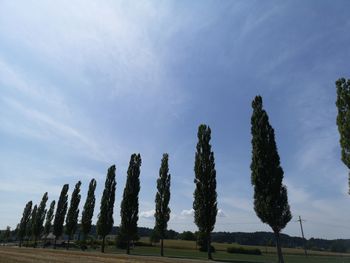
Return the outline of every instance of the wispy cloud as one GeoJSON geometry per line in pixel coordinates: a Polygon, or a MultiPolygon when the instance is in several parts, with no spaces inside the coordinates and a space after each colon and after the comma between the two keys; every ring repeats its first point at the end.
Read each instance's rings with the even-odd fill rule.
{"type": "MultiPolygon", "coordinates": [[[[145,1],[135,3],[103,1],[96,2],[79,0],[73,3],[65,0],[55,5],[41,1],[2,2],[0,10],[0,85],[2,91],[0,112],[1,172],[4,197],[22,191],[12,198],[24,203],[19,210],[16,202],[12,210],[1,214],[0,227],[17,222],[26,201],[33,196],[38,199],[42,193],[34,195],[35,189],[45,189],[58,196],[62,183],[74,184],[79,179],[86,183],[93,177],[98,179],[97,198],[101,195],[107,167],[113,163],[117,165],[117,184],[115,219],[116,225],[120,221],[118,212],[130,153],[140,152],[142,156],[140,204],[140,224],[153,227],[155,182],[162,152],[169,152],[172,183],[170,207],[172,211],[169,225],[180,231],[184,228],[194,230],[192,202],[193,198],[193,161],[196,139],[196,128],[199,123],[207,123],[212,127],[213,135],[212,140],[218,175],[218,210],[217,230],[251,231],[269,229],[261,223],[254,212],[252,190],[249,180],[250,144],[249,121],[251,110],[249,104],[254,94],[261,94],[275,130],[293,214],[303,216],[310,222],[323,221],[308,227],[310,235],[319,236],[345,235],[350,232],[333,231],[320,225],[336,220],[344,224],[342,213],[347,210],[347,171],[340,161],[336,120],[334,80],[339,76],[348,74],[349,62],[343,59],[348,50],[348,15],[342,4],[326,3],[311,15],[307,13],[312,4],[306,3],[303,9],[293,2],[276,5],[253,2],[193,2],[184,4],[178,1],[157,3],[145,1]],[[329,16],[336,19],[324,19],[329,16]]],[[[286,233],[299,234],[298,225],[291,222],[286,229],[286,233]]],[[[7,211],[8,207],[1,206],[0,211],[7,211]]]]}

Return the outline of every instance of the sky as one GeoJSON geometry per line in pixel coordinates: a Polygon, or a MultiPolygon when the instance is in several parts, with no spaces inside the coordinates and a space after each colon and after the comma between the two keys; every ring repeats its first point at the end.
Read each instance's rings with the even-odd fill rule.
{"type": "Polygon", "coordinates": [[[129,160],[132,153],[140,153],[142,158],[139,226],[153,227],[156,186],[162,153],[169,152],[169,166],[172,177],[169,228],[179,231],[198,229],[193,222],[194,158],[198,126],[203,123],[211,127],[217,174],[218,213],[215,231],[270,231],[269,227],[260,222],[253,209],[253,190],[250,179],[251,146],[250,119],[252,111],[251,102],[256,95],[261,95],[275,133],[293,218],[282,233],[300,237],[299,214],[304,220],[305,238],[350,238],[350,197],[348,193],[348,171],[340,159],[339,135],[336,127],[335,82],[339,77],[350,78],[350,38],[349,1],[294,0],[286,1],[184,1],[94,1],[90,0],[58,1],[24,1],[0,0],[0,229],[10,226],[14,228],[21,218],[24,206],[30,200],[38,204],[44,192],[49,191],[49,202],[57,199],[64,183],[69,183],[71,193],[76,182],[81,181],[82,207],[86,197],[89,181],[94,177],[97,181],[95,214],[93,220],[95,224],[108,166],[115,164],[117,185],[114,218],[115,225],[120,225],[120,206],[129,160]]]}

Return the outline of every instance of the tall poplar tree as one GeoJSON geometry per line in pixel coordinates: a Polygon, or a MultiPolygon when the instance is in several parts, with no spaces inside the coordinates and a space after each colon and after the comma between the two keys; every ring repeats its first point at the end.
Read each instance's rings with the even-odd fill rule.
{"type": "Polygon", "coordinates": [[[205,235],[207,241],[206,248],[208,255],[208,259],[212,259],[211,238],[211,233],[213,230],[215,225],[217,212],[217,203],[216,180],[216,175],[214,154],[211,148],[210,139],[211,141],[211,130],[209,126],[203,124],[198,127],[198,142],[196,148],[194,172],[195,170],[195,178],[194,182],[196,187],[194,193],[194,200],[193,204],[194,214],[194,220],[199,229],[199,232],[205,235]]]}
{"type": "MultiPolygon", "coordinates": [[[[345,78],[341,78],[336,81],[337,98],[336,105],[338,110],[337,121],[338,130],[340,135],[341,159],[348,169],[350,169],[350,79],[345,80],[345,78]]],[[[350,171],[349,173],[348,181],[349,187],[349,195],[350,193],[350,171]]]]}
{"type": "Polygon", "coordinates": [[[155,209],[155,232],[158,233],[161,243],[161,256],[163,256],[164,252],[163,239],[165,238],[165,234],[167,229],[167,224],[170,218],[170,213],[171,211],[169,207],[170,195],[170,185],[171,175],[169,174],[168,161],[168,153],[164,153],[162,158],[161,165],[159,172],[159,177],[157,180],[157,191],[155,199],[156,206],[155,209]]]}
{"type": "Polygon", "coordinates": [[[27,227],[27,233],[28,241],[32,239],[34,230],[34,227],[36,219],[37,211],[37,205],[35,205],[32,210],[32,211],[29,223],[27,227]]]}
{"type": "Polygon", "coordinates": [[[269,123],[268,115],[264,109],[261,96],[256,96],[252,103],[253,113],[251,119],[252,147],[251,182],[254,188],[254,208],[257,215],[262,222],[268,224],[272,229],[275,235],[279,263],[284,263],[280,241],[280,232],[285,227],[292,217],[289,204],[288,205],[287,189],[282,183],[284,173],[280,163],[280,158],[278,154],[275,138],[274,130],[269,123]]]}
{"type": "Polygon", "coordinates": [[[18,232],[19,244],[20,248],[22,246],[23,238],[25,237],[26,233],[27,226],[30,220],[31,213],[32,207],[32,201],[29,201],[26,205],[23,212],[22,217],[20,222],[18,232]]]}
{"type": "Polygon", "coordinates": [[[105,237],[109,234],[112,229],[114,221],[113,218],[113,213],[115,198],[116,183],[115,176],[115,172],[116,168],[113,164],[108,170],[108,171],[105,183],[105,187],[101,201],[100,212],[98,216],[97,227],[97,233],[102,237],[102,241],[101,252],[104,253],[105,243],[105,237]]]}
{"type": "Polygon", "coordinates": [[[81,229],[83,234],[83,238],[86,239],[86,236],[90,233],[91,229],[93,213],[94,213],[95,203],[95,198],[96,180],[92,179],[90,182],[87,196],[82,213],[81,225],[81,229]]]}
{"type": "Polygon", "coordinates": [[[80,190],[81,183],[79,180],[78,182],[75,186],[75,188],[71,196],[70,205],[70,206],[67,213],[66,222],[66,234],[68,235],[67,250],[69,249],[69,243],[75,233],[77,229],[78,222],[79,208],[79,204],[81,199],[80,190]]]}
{"type": "Polygon", "coordinates": [[[56,244],[57,238],[58,238],[62,235],[63,231],[63,225],[65,217],[67,211],[68,201],[68,195],[69,185],[65,184],[62,189],[61,192],[59,199],[57,203],[57,206],[54,220],[53,233],[55,236],[54,244],[54,248],[56,248],[56,244]]]}
{"type": "Polygon", "coordinates": [[[140,154],[135,154],[134,152],[131,156],[127,173],[127,178],[126,183],[123,194],[123,199],[121,203],[121,212],[120,210],[121,218],[121,223],[119,231],[120,236],[126,239],[126,253],[130,255],[130,241],[135,239],[137,236],[137,229],[138,215],[139,207],[138,196],[140,189],[140,180],[139,178],[140,174],[141,158],[140,154]]]}
{"type": "Polygon", "coordinates": [[[36,247],[37,243],[37,239],[40,238],[41,235],[43,231],[43,225],[46,214],[46,205],[48,198],[48,194],[46,191],[43,196],[37,211],[36,215],[35,220],[33,223],[33,231],[34,243],[34,247],[36,247]]]}
{"type": "Polygon", "coordinates": [[[46,239],[50,232],[52,224],[52,221],[54,217],[55,200],[53,200],[50,205],[50,207],[48,211],[47,211],[45,224],[44,228],[45,242],[46,244],[46,239]]]}

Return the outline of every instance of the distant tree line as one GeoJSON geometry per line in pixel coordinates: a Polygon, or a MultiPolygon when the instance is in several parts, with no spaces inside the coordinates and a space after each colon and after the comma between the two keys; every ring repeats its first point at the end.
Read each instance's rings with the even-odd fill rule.
{"type": "MultiPolygon", "coordinates": [[[[223,243],[236,243],[240,245],[261,246],[272,247],[276,246],[274,233],[270,232],[254,232],[250,233],[244,232],[212,232],[212,242],[223,243]]],[[[306,240],[307,248],[311,250],[321,251],[342,252],[350,252],[350,239],[336,239],[332,240],[316,238],[311,238],[306,240]]],[[[179,232],[170,229],[165,232],[165,239],[176,239],[197,242],[197,236],[198,232],[187,231],[179,232]]],[[[288,248],[302,248],[304,244],[304,240],[300,237],[290,236],[286,234],[280,234],[281,246],[288,248]]],[[[10,242],[19,240],[18,229],[10,230],[10,226],[6,229],[0,231],[0,242],[10,242]]],[[[138,235],[141,237],[149,237],[150,243],[160,243],[160,238],[153,239],[154,229],[145,227],[138,227],[138,235]]],[[[91,231],[89,237],[95,240],[98,238],[96,227],[96,225],[91,225],[91,231]]],[[[109,235],[117,235],[119,231],[119,226],[114,226],[109,235]]],[[[77,233],[83,233],[79,231],[81,225],[79,223],[77,233]]],[[[85,241],[81,240],[82,244],[85,241]]],[[[263,248],[261,252],[264,252],[263,248]]]]}

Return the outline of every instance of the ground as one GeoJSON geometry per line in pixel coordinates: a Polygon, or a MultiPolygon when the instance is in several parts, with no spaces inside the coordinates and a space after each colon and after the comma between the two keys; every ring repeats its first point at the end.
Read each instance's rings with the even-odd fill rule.
{"type": "MultiPolygon", "coordinates": [[[[68,251],[60,249],[54,250],[54,249],[6,247],[4,246],[0,248],[0,263],[67,263],[65,262],[73,263],[77,262],[92,263],[126,262],[137,263],[146,263],[150,262],[161,263],[171,263],[175,262],[188,263],[193,263],[208,262],[205,258],[205,253],[201,253],[195,250],[167,248],[165,252],[168,257],[163,258],[156,256],[159,252],[159,249],[155,247],[140,247],[132,251],[133,255],[124,255],[124,251],[113,248],[108,248],[107,253],[103,254],[98,251],[90,251],[86,252],[78,251],[68,251]]],[[[271,253],[266,253],[261,256],[240,255],[236,254],[229,254],[223,251],[219,251],[214,254],[214,259],[220,262],[245,263],[260,263],[276,262],[276,255],[271,253]]],[[[350,263],[350,255],[312,255],[308,257],[302,255],[285,254],[285,263],[350,263]]]]}

